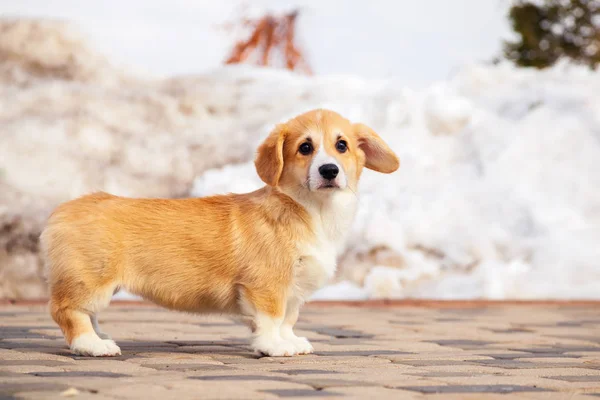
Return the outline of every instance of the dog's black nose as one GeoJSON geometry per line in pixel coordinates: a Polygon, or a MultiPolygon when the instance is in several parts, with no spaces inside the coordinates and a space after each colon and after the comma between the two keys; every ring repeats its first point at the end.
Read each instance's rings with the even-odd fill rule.
{"type": "Polygon", "coordinates": [[[333,180],[337,176],[339,172],[339,167],[334,164],[325,164],[319,167],[319,172],[321,176],[325,179],[329,180],[333,180]]]}

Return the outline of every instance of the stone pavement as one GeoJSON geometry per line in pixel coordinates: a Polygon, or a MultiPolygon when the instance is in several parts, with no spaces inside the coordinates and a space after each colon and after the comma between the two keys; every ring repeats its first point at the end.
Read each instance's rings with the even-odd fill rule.
{"type": "Polygon", "coordinates": [[[113,335],[124,354],[115,358],[85,358],[71,355],[43,305],[0,305],[0,399],[39,399],[72,397],[76,399],[288,399],[299,398],[354,399],[499,399],[600,399],[600,303],[575,304],[445,303],[401,304],[397,306],[352,306],[312,304],[304,308],[297,331],[312,340],[316,354],[286,358],[257,357],[247,348],[247,328],[226,317],[205,317],[172,312],[146,305],[120,303],[100,315],[103,331],[113,335]]]}

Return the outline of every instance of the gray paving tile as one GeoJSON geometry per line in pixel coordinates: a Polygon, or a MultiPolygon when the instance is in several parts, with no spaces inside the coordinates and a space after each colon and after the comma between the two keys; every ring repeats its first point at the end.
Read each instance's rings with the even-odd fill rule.
{"type": "Polygon", "coordinates": [[[337,393],[320,390],[302,389],[274,389],[270,390],[262,390],[259,392],[277,395],[277,396],[282,398],[305,397],[315,397],[319,398],[333,396],[338,396],[337,393]]]}
{"type": "Polygon", "coordinates": [[[142,364],[143,367],[155,369],[155,370],[172,371],[192,372],[199,371],[210,371],[235,370],[232,367],[223,365],[205,364],[171,363],[169,364],[142,364]]]}
{"type": "Polygon", "coordinates": [[[449,385],[445,386],[400,386],[395,388],[405,390],[414,391],[426,394],[437,393],[451,394],[452,393],[500,393],[502,394],[524,392],[545,392],[551,390],[532,386],[506,385],[449,385]]]}
{"type": "Polygon", "coordinates": [[[28,374],[31,375],[41,377],[94,377],[113,378],[130,377],[131,375],[116,373],[105,371],[59,371],[57,372],[51,371],[49,372],[32,372],[28,374]]]}
{"type": "Polygon", "coordinates": [[[308,375],[329,374],[336,374],[339,372],[335,371],[331,371],[319,369],[289,369],[287,370],[274,370],[271,372],[279,373],[283,373],[289,375],[308,375]]]}
{"type": "Polygon", "coordinates": [[[585,375],[563,376],[549,376],[545,378],[560,380],[570,382],[595,382],[600,383],[600,374],[596,375],[585,375]]]}
{"type": "Polygon", "coordinates": [[[286,382],[289,381],[289,378],[285,377],[262,375],[213,375],[209,376],[192,376],[187,378],[205,381],[267,381],[282,381],[286,382]]]}

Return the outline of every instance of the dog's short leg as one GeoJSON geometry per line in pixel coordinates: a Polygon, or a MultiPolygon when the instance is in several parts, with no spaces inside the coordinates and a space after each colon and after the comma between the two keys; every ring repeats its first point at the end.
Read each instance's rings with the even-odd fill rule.
{"type": "Polygon", "coordinates": [[[104,340],[97,335],[95,331],[89,314],[83,311],[69,308],[62,308],[51,306],[51,312],[52,316],[64,333],[67,342],[74,353],[86,356],[115,356],[121,354],[120,348],[116,345],[114,341],[106,339],[104,340]]]}
{"type": "Polygon", "coordinates": [[[111,337],[107,334],[102,331],[98,323],[97,314],[96,316],[95,314],[90,316],[90,319],[94,330],[98,336],[102,339],[111,339],[111,337]]]}
{"type": "Polygon", "coordinates": [[[280,331],[282,338],[292,343],[295,347],[297,354],[308,354],[313,352],[313,348],[309,341],[304,337],[299,337],[295,335],[293,328],[298,318],[299,310],[302,303],[298,298],[293,298],[288,300],[284,319],[281,326],[280,331]]]}
{"type": "Polygon", "coordinates": [[[243,314],[252,318],[253,337],[252,344],[252,348],[258,352],[272,357],[289,356],[297,354],[295,346],[289,341],[282,338],[281,333],[281,328],[284,318],[285,300],[274,294],[270,295],[264,292],[243,290],[240,293],[240,305],[243,314]]]}
{"type": "Polygon", "coordinates": [[[282,338],[280,333],[283,317],[269,315],[259,311],[255,316],[255,324],[256,328],[252,345],[255,350],[266,355],[275,357],[286,356],[291,356],[296,354],[295,346],[290,342],[282,338]]]}

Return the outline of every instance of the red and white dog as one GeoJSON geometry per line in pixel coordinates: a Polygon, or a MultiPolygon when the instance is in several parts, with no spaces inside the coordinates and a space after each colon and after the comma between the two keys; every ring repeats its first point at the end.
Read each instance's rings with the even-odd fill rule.
{"type": "Polygon", "coordinates": [[[183,199],[139,199],[119,197],[104,193],[91,194],[60,205],[53,213],[42,235],[51,295],[51,315],[62,330],[72,351],[78,354],[93,356],[112,356],[120,354],[120,348],[98,327],[97,314],[108,305],[114,293],[121,288],[170,309],[202,313],[230,313],[250,319],[253,332],[253,349],[270,356],[287,356],[310,353],[314,350],[306,338],[296,336],[293,330],[301,306],[314,291],[321,287],[334,275],[337,258],[354,217],[357,204],[357,186],[363,167],[385,173],[395,172],[400,165],[397,156],[373,130],[362,124],[354,124],[334,112],[321,109],[308,112],[277,126],[259,148],[255,162],[256,170],[266,186],[252,193],[183,199]]]}

